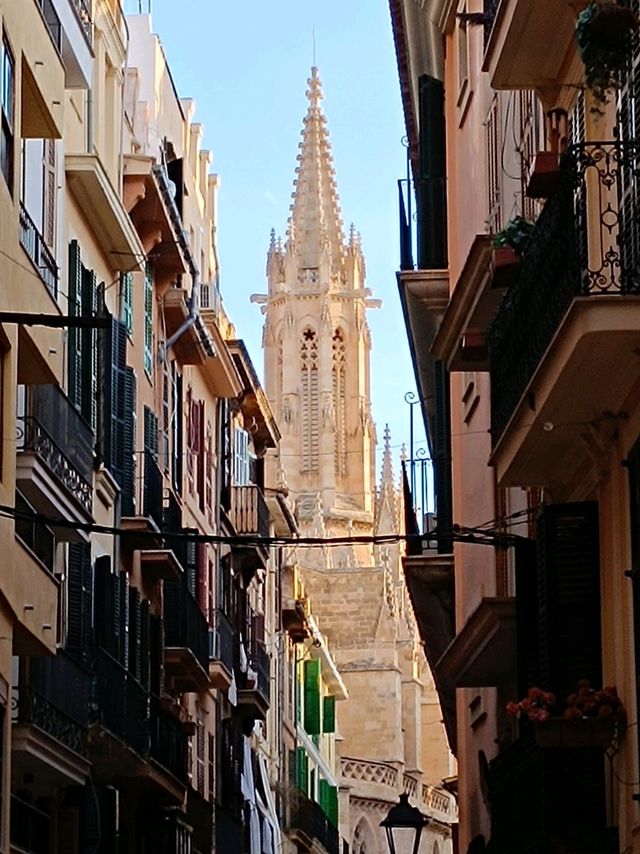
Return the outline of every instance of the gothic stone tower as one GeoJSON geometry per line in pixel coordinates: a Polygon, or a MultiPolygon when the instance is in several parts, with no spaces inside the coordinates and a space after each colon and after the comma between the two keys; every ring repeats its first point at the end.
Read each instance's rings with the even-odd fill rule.
{"type": "MultiPolygon", "coordinates": [[[[344,234],[317,69],[313,67],[307,93],[309,103],[302,131],[290,219],[284,243],[272,234],[267,263],[268,294],[251,297],[264,311],[265,388],[283,430],[278,473],[294,501],[302,534],[321,537],[355,537],[399,530],[400,497],[393,481],[388,432],[386,436],[381,487],[375,489],[375,430],[370,411],[370,333],[365,312],[380,305],[365,286],[365,267],[358,234],[352,226],[347,239],[344,234]]],[[[387,850],[378,824],[403,788],[404,773],[415,777],[418,792],[424,779],[423,718],[433,718],[435,692],[424,663],[404,588],[398,546],[375,546],[367,542],[299,550],[296,559],[303,570],[305,584],[350,695],[338,708],[343,793],[341,831],[357,853],[377,854],[387,850]]]]}

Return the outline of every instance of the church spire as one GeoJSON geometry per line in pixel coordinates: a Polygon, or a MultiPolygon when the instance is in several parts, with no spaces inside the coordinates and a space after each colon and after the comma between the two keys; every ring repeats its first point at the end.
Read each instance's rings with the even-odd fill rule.
{"type": "Polygon", "coordinates": [[[323,95],[318,69],[313,66],[306,93],[309,104],[304,120],[294,184],[293,202],[288,227],[287,247],[297,254],[303,268],[318,268],[323,252],[328,251],[333,266],[338,263],[345,253],[345,243],[330,142],[325,116],[320,105],[323,95]]]}

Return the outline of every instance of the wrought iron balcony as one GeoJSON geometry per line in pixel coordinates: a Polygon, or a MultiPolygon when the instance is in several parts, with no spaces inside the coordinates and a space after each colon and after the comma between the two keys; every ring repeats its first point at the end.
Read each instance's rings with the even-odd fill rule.
{"type": "Polygon", "coordinates": [[[14,689],[14,699],[17,715],[15,723],[33,725],[76,753],[82,756],[86,755],[86,728],[76,722],[39,693],[28,686],[14,689]]]}
{"type": "Polygon", "coordinates": [[[159,698],[151,696],[151,711],[149,724],[150,734],[150,744],[149,755],[182,783],[187,783],[187,737],[179,721],[172,715],[161,708],[159,698]]]}
{"type": "Polygon", "coordinates": [[[167,581],[164,586],[165,646],[165,667],[167,676],[172,682],[175,689],[184,691],[205,689],[208,685],[209,657],[209,627],[207,621],[198,604],[183,581],[171,582],[167,581]]]}
{"type": "Polygon", "coordinates": [[[249,577],[259,568],[264,568],[268,557],[269,547],[260,540],[269,536],[269,511],[262,491],[257,485],[230,486],[226,504],[228,508],[227,515],[236,535],[252,537],[253,541],[245,545],[236,544],[232,547],[236,558],[237,564],[249,577]]]}
{"type": "Polygon", "coordinates": [[[22,543],[51,574],[55,571],[55,537],[51,529],[41,522],[26,518],[35,512],[33,507],[28,503],[20,493],[16,491],[15,498],[16,510],[25,516],[16,516],[15,523],[15,535],[22,543]]]}
{"type": "Polygon", "coordinates": [[[209,628],[209,675],[214,686],[223,689],[230,687],[239,640],[229,619],[223,611],[217,609],[213,614],[213,628],[209,628]]]}
{"type": "Polygon", "coordinates": [[[328,818],[324,811],[319,804],[309,798],[298,790],[294,795],[290,812],[289,833],[295,841],[299,841],[304,845],[309,847],[305,850],[310,850],[314,839],[320,843],[328,854],[340,854],[340,837],[337,829],[328,818]]]}
{"type": "Polygon", "coordinates": [[[249,657],[250,668],[247,673],[240,676],[237,695],[239,712],[243,718],[264,720],[270,705],[270,658],[263,644],[257,642],[255,650],[249,657]]]}
{"type": "Polygon", "coordinates": [[[621,299],[640,296],[640,225],[637,218],[640,166],[640,144],[635,141],[606,141],[573,145],[562,159],[561,174],[557,187],[546,203],[537,221],[522,263],[518,280],[507,292],[489,330],[488,339],[492,386],[492,437],[495,445],[503,433],[563,320],[576,298],[587,297],[591,300],[610,298],[621,299]]]}
{"type": "Polygon", "coordinates": [[[10,800],[10,834],[11,850],[23,854],[47,854],[51,851],[50,840],[50,816],[30,803],[12,794],[10,800]]]}
{"type": "Polygon", "coordinates": [[[57,300],[59,275],[58,267],[53,256],[23,203],[20,202],[20,229],[19,233],[21,245],[24,249],[43,282],[53,297],[57,300]]]}
{"type": "Polygon", "coordinates": [[[215,809],[215,825],[216,847],[216,851],[241,851],[243,848],[243,831],[242,824],[239,818],[234,816],[217,803],[215,809]]]}
{"type": "Polygon", "coordinates": [[[147,755],[149,748],[149,695],[144,689],[121,664],[100,648],[97,655],[96,666],[94,724],[101,725],[142,755],[147,755]]]}
{"type": "Polygon", "coordinates": [[[90,47],[93,43],[93,23],[91,15],[90,3],[85,0],[71,0],[71,4],[75,11],[81,24],[86,39],[90,47]]]}

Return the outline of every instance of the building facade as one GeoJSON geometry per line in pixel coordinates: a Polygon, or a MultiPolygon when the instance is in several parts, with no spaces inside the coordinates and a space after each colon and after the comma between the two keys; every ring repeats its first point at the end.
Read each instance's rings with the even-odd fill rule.
{"type": "MultiPolygon", "coordinates": [[[[399,544],[375,544],[374,536],[396,533],[402,509],[392,469],[388,434],[385,438],[383,477],[378,490],[375,469],[376,430],[371,415],[369,355],[372,341],[366,311],[380,306],[365,285],[365,266],[358,233],[352,225],[348,237],[344,235],[318,71],[314,67],[308,82],[308,108],[304,121],[292,205],[285,242],[272,235],[267,263],[268,293],[251,298],[262,306],[264,320],[265,387],[283,431],[280,448],[272,463],[286,480],[301,534],[318,539],[318,545],[298,550],[298,562],[321,629],[327,638],[348,698],[337,704],[335,722],[339,740],[340,831],[356,852],[384,852],[386,844],[380,822],[405,789],[430,818],[425,850],[450,851],[450,827],[455,811],[448,793],[436,787],[450,771],[439,709],[429,669],[421,654],[401,572],[399,544]],[[343,539],[344,543],[321,544],[326,539],[343,539]]],[[[298,788],[304,788],[306,773],[297,766],[298,788]]],[[[306,763],[304,752],[295,755],[306,763]]]]}
{"type": "Polygon", "coordinates": [[[437,549],[419,548],[404,561],[407,580],[458,761],[459,851],[631,852],[638,849],[636,787],[638,772],[637,710],[638,602],[634,570],[637,538],[637,373],[632,352],[638,333],[636,309],[637,130],[636,126],[637,4],[401,1],[390,4],[410,151],[411,187],[401,186],[401,269],[397,277],[436,471],[437,549]],[[609,38],[608,15],[614,22],[618,72],[597,85],[588,46],[609,38]],[[528,697],[535,705],[508,706],[528,697]],[[417,232],[412,229],[410,211],[416,210],[417,232]]]}

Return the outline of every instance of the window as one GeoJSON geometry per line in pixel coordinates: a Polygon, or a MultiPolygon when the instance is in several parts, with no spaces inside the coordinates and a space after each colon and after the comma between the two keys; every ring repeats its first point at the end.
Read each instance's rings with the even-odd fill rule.
{"type": "Polygon", "coordinates": [[[250,481],[249,472],[250,468],[249,463],[249,452],[248,448],[249,442],[249,434],[243,428],[236,428],[234,431],[234,452],[233,477],[235,485],[247,485],[250,481]]]}
{"type": "Polygon", "coordinates": [[[151,267],[148,263],[145,270],[144,285],[144,368],[146,373],[151,376],[153,368],[153,275],[151,267]]]}
{"type": "Polygon", "coordinates": [[[56,144],[54,139],[44,139],[43,144],[43,234],[46,245],[55,252],[56,246],[56,195],[57,191],[56,170],[56,144]]]}
{"type": "MultiPolygon", "coordinates": [[[[132,334],[133,322],[133,307],[132,303],[133,297],[133,273],[121,273],[120,288],[120,319],[126,328],[128,334],[132,334]]],[[[145,326],[145,361],[146,359],[146,324],[145,326]]],[[[146,289],[145,291],[145,312],[146,310],[146,289]]]]}
{"type": "Polygon", "coordinates": [[[347,471],[347,440],[346,417],[347,413],[346,382],[346,365],[344,335],[340,330],[336,330],[333,336],[332,345],[333,410],[335,429],[335,471],[337,475],[345,475],[347,471]]]}
{"type": "MultiPolygon", "coordinates": [[[[96,421],[98,342],[96,330],[89,327],[84,329],[70,328],[68,334],[68,395],[70,400],[91,427],[95,429],[96,421]]],[[[98,298],[98,291],[95,272],[83,266],[79,243],[74,239],[69,245],[69,262],[68,279],[69,311],[72,316],[89,317],[96,313],[98,298]]]]}
{"type": "Polygon", "coordinates": [[[319,463],[318,389],[318,346],[316,333],[311,328],[306,328],[303,333],[300,348],[301,388],[301,442],[302,472],[318,471],[319,463]]]}
{"type": "Polygon", "coordinates": [[[0,96],[1,118],[0,155],[0,167],[10,191],[13,191],[14,137],[15,89],[15,61],[6,36],[3,34],[0,61],[0,96]]]}

